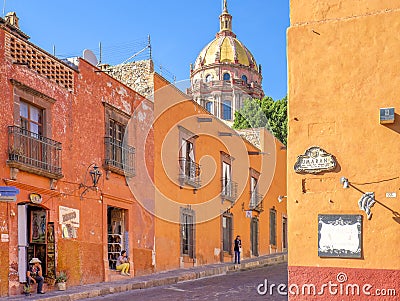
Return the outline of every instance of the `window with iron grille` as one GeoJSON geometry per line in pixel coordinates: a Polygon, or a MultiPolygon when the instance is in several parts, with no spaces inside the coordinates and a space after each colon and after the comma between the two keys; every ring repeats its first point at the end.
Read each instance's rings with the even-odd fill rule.
{"type": "Polygon", "coordinates": [[[270,209],[270,244],[272,245],[276,245],[276,210],[273,208],[274,209],[270,209]]]}
{"type": "Polygon", "coordinates": [[[51,107],[55,100],[32,88],[22,83],[12,79],[14,102],[14,116],[16,116],[16,125],[8,125],[8,157],[7,164],[9,167],[16,168],[53,179],[58,179],[62,177],[61,164],[61,158],[62,150],[61,143],[53,140],[46,137],[46,133],[51,136],[51,107]]]}
{"type": "Polygon", "coordinates": [[[116,108],[115,108],[108,104],[105,104],[106,120],[105,152],[105,161],[104,166],[106,170],[110,170],[116,173],[128,176],[135,176],[135,148],[129,145],[124,138],[126,127],[130,117],[125,113],[116,108]]]}
{"type": "Polygon", "coordinates": [[[198,136],[195,135],[186,129],[178,125],[180,136],[179,163],[179,177],[180,185],[182,186],[186,184],[196,188],[200,187],[200,165],[196,163],[195,158],[195,140],[198,136]]]}

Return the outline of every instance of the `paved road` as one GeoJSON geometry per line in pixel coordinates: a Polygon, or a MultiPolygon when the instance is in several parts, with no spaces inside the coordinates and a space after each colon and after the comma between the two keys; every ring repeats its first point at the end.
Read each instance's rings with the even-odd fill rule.
{"type": "MultiPolygon", "coordinates": [[[[199,279],[199,280],[183,282],[178,284],[158,287],[140,290],[135,290],[127,292],[88,299],[92,301],[130,300],[157,301],[173,301],[182,300],[211,301],[217,300],[226,301],[235,301],[243,300],[248,301],[259,300],[280,301],[287,300],[287,296],[284,296],[278,293],[276,288],[279,284],[283,284],[287,285],[287,263],[284,263],[246,271],[231,273],[226,275],[199,279]],[[257,288],[260,284],[265,284],[265,279],[267,279],[269,289],[271,284],[275,284],[272,295],[267,291],[266,295],[261,295],[257,292],[257,288]]],[[[259,288],[263,292],[265,285],[259,288]]]]}

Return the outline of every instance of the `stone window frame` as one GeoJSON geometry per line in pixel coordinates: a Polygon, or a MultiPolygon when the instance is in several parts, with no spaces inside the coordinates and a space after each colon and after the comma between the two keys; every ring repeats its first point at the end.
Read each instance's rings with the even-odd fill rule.
{"type": "MultiPolygon", "coordinates": [[[[115,122],[124,126],[124,132],[123,136],[125,137],[126,129],[127,131],[129,121],[131,117],[129,114],[110,104],[106,102],[103,102],[105,113],[105,141],[105,148],[106,148],[106,140],[112,138],[109,134],[110,120],[112,120],[115,122]]],[[[107,176],[111,172],[121,175],[125,175],[125,171],[117,166],[115,166],[106,162],[108,158],[106,158],[107,153],[106,149],[105,150],[103,165],[104,168],[107,172],[107,176]]],[[[134,167],[136,162],[131,162],[134,167]]]]}
{"type": "Polygon", "coordinates": [[[14,113],[14,124],[20,127],[21,126],[20,117],[20,101],[33,105],[42,110],[43,114],[43,119],[42,124],[43,134],[42,136],[47,138],[52,139],[52,107],[56,100],[26,85],[11,78],[11,82],[13,86],[14,113]]]}

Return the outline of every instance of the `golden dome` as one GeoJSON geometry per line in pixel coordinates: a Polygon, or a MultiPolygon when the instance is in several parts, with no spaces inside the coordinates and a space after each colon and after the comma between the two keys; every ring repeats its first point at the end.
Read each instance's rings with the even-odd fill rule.
{"type": "Polygon", "coordinates": [[[200,53],[195,62],[194,70],[199,68],[217,63],[222,63],[239,64],[244,66],[253,68],[254,70],[258,72],[258,67],[256,62],[253,56],[250,52],[237,38],[232,35],[217,35],[217,38],[210,42],[200,53]]]}

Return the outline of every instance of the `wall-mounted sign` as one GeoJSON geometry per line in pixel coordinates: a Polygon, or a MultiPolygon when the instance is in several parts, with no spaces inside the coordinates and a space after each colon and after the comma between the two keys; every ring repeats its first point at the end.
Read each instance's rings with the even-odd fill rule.
{"type": "Polygon", "coordinates": [[[361,258],[362,252],[362,215],[318,215],[318,256],[323,257],[334,257],[357,258],[361,258]]]}
{"type": "Polygon", "coordinates": [[[380,108],[380,124],[394,123],[395,119],[395,108],[393,107],[389,107],[391,108],[380,108]]]}
{"type": "Polygon", "coordinates": [[[78,209],[70,208],[62,206],[59,206],[59,223],[61,224],[62,236],[64,238],[76,238],[77,236],[77,230],[79,227],[80,220],[79,215],[79,211],[78,209]]]}
{"type": "Polygon", "coordinates": [[[397,193],[395,192],[386,192],[386,198],[396,198],[397,197],[397,193]]]}
{"type": "Polygon", "coordinates": [[[336,160],[333,155],[329,154],[324,150],[317,146],[313,146],[306,150],[304,155],[299,155],[295,164],[294,169],[296,173],[310,173],[315,174],[324,171],[329,171],[335,169],[336,165],[336,160]]]}
{"type": "Polygon", "coordinates": [[[68,224],[74,227],[79,227],[80,220],[79,215],[79,210],[77,209],[65,207],[63,206],[59,206],[59,223],[62,224],[68,224]]]}
{"type": "Polygon", "coordinates": [[[15,202],[16,200],[16,195],[19,194],[19,189],[15,188],[17,187],[9,186],[0,186],[0,201],[11,202],[15,202]]]}
{"type": "Polygon", "coordinates": [[[42,198],[40,194],[34,193],[30,193],[29,196],[30,201],[33,203],[38,204],[42,203],[42,198]]]}

